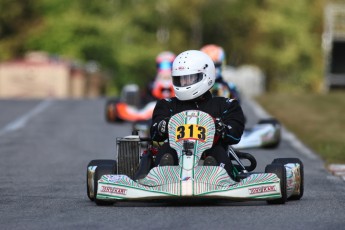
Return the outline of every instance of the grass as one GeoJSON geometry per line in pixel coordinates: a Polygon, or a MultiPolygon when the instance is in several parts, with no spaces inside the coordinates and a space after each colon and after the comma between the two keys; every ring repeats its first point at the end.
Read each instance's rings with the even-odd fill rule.
{"type": "Polygon", "coordinates": [[[257,97],[256,100],[265,110],[282,122],[285,127],[292,132],[305,144],[319,154],[326,164],[335,163],[345,163],[345,91],[333,92],[327,94],[312,94],[308,93],[302,94],[267,94],[257,97]]]}

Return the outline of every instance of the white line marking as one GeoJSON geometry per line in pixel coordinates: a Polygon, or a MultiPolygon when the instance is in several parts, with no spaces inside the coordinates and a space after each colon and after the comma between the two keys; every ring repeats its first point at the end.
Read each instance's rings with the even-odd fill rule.
{"type": "Polygon", "coordinates": [[[291,145],[300,152],[309,158],[314,160],[318,158],[316,154],[309,148],[305,145],[292,133],[285,128],[283,126],[282,131],[282,135],[283,139],[289,142],[290,142],[291,145]]]}
{"type": "Polygon", "coordinates": [[[0,130],[0,136],[4,135],[10,132],[15,131],[24,127],[28,121],[30,119],[44,110],[49,106],[52,104],[52,100],[48,99],[47,99],[38,104],[36,107],[26,114],[22,116],[10,123],[0,130]]]}

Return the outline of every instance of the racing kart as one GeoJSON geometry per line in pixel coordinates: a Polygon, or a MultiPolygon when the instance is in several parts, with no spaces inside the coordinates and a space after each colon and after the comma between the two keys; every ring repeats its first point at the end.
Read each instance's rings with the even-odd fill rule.
{"type": "MultiPolygon", "coordinates": [[[[262,119],[257,122],[253,127],[245,129],[240,142],[232,147],[238,149],[261,148],[269,148],[271,149],[276,148],[279,146],[281,139],[281,127],[280,122],[273,118],[267,119],[262,119]]],[[[127,104],[123,102],[109,103],[107,105],[107,121],[111,123],[125,120],[131,122],[132,122],[132,128],[134,132],[138,132],[139,135],[145,137],[149,137],[149,130],[150,130],[152,114],[156,103],[155,101],[149,103],[141,109],[127,104]]]]}
{"type": "Polygon", "coordinates": [[[125,86],[122,90],[120,98],[111,98],[107,100],[105,107],[105,117],[106,121],[110,123],[114,123],[126,121],[131,122],[138,122],[147,121],[151,119],[152,115],[156,102],[157,101],[151,101],[142,106],[140,102],[141,100],[139,93],[139,87],[135,84],[131,84],[125,86]]]}
{"type": "Polygon", "coordinates": [[[236,149],[262,148],[276,148],[279,146],[281,139],[281,125],[279,121],[273,118],[268,118],[266,119],[262,119],[257,122],[253,127],[249,129],[245,129],[243,134],[239,143],[232,146],[236,149]]]}
{"type": "Polygon", "coordinates": [[[154,166],[155,156],[154,147],[143,152],[141,142],[150,139],[143,139],[136,135],[132,135],[117,139],[117,149],[115,160],[92,160],[87,167],[87,196],[98,205],[111,205],[119,201],[174,199],[225,199],[234,201],[265,200],[270,204],[283,204],[288,200],[298,200],[303,196],[304,184],[303,163],[297,158],[278,158],[265,167],[265,172],[254,172],[256,161],[252,154],[235,151],[230,145],[228,151],[237,173],[235,177],[230,177],[223,167],[217,166],[203,166],[204,151],[210,148],[213,144],[215,132],[215,126],[213,118],[209,114],[196,110],[188,110],[172,116],[168,125],[170,147],[176,150],[179,160],[178,165],[166,166],[154,166]],[[244,158],[251,163],[245,166],[242,162],[244,158]]]}
{"type": "MultiPolygon", "coordinates": [[[[149,133],[153,111],[157,101],[152,101],[141,107],[137,104],[138,92],[138,88],[135,88],[135,85],[128,85],[123,89],[121,99],[109,99],[106,104],[105,109],[106,121],[110,123],[117,123],[123,121],[131,122],[133,131],[138,132],[139,135],[143,137],[150,137],[149,133]]],[[[252,127],[245,130],[240,142],[232,147],[237,149],[260,148],[276,148],[279,146],[281,139],[281,125],[276,119],[272,118],[260,120],[252,127]]]]}

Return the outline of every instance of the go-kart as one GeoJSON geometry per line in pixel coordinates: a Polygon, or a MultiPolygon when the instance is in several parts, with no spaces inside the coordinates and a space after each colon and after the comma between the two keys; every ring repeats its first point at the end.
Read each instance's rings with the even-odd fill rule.
{"type": "Polygon", "coordinates": [[[156,101],[154,101],[147,103],[144,107],[140,108],[122,101],[113,100],[108,102],[106,106],[106,117],[107,121],[111,123],[114,122],[129,121],[127,122],[141,123],[141,122],[145,123],[150,121],[152,117],[152,114],[156,104],[156,101]]]}
{"type": "Polygon", "coordinates": [[[236,149],[260,148],[276,148],[279,146],[281,138],[281,126],[280,122],[273,118],[269,118],[267,119],[262,119],[250,129],[245,129],[243,134],[239,143],[232,146],[236,149]]]}
{"type": "MultiPolygon", "coordinates": [[[[245,129],[241,138],[240,142],[232,147],[239,150],[255,148],[273,149],[278,147],[280,143],[281,139],[281,125],[279,121],[273,118],[268,118],[266,119],[262,119],[257,122],[253,127],[245,129]]],[[[151,124],[151,119],[146,120],[136,120],[133,124],[132,128],[134,132],[139,132],[140,136],[147,137],[150,135],[149,132],[151,124]]],[[[143,112],[138,111],[138,115],[143,112]]]]}
{"type": "Polygon", "coordinates": [[[203,166],[204,151],[210,148],[213,144],[215,132],[215,126],[213,118],[209,114],[196,110],[189,110],[177,114],[171,117],[168,126],[170,146],[176,150],[179,161],[178,165],[166,166],[154,166],[155,152],[149,148],[143,152],[141,142],[151,140],[139,138],[136,134],[117,139],[117,149],[115,160],[92,160],[87,167],[87,196],[98,205],[111,205],[119,201],[150,200],[188,199],[192,198],[201,199],[224,199],[236,201],[257,200],[265,200],[270,204],[284,204],[288,199],[298,200],[303,196],[304,186],[303,163],[297,158],[278,158],[265,167],[265,172],[253,172],[256,166],[256,160],[251,154],[235,151],[230,145],[228,151],[235,168],[238,172],[235,177],[230,177],[223,167],[217,166],[203,166]],[[244,165],[241,160],[245,159],[249,161],[251,165],[244,165]]]}
{"type": "Polygon", "coordinates": [[[151,119],[154,108],[156,104],[156,101],[151,101],[143,105],[142,106],[140,102],[141,100],[139,92],[139,87],[134,84],[126,85],[122,90],[120,98],[111,98],[107,100],[105,107],[105,118],[107,122],[112,123],[121,122],[125,121],[132,122],[147,121],[151,119]]]}
{"type": "MultiPolygon", "coordinates": [[[[130,104],[123,100],[113,99],[107,100],[106,109],[106,118],[107,122],[111,123],[115,123],[119,122],[124,121],[132,122],[132,127],[133,131],[137,131],[141,136],[145,137],[149,137],[149,130],[150,130],[152,114],[156,104],[156,101],[149,102],[144,106],[140,108],[137,106],[130,104]]],[[[237,149],[260,148],[276,148],[279,146],[281,138],[281,127],[280,122],[273,118],[259,120],[253,127],[252,127],[245,130],[243,134],[239,143],[233,146],[233,147],[237,149]]]]}

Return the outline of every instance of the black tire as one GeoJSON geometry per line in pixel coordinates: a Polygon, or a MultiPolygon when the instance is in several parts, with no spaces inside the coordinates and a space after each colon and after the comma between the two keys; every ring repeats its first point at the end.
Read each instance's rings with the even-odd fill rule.
{"type": "Polygon", "coordinates": [[[105,119],[108,123],[112,123],[121,122],[124,121],[118,117],[117,114],[116,105],[119,101],[119,99],[113,98],[112,99],[108,99],[105,106],[105,119]]]}
{"type": "MultiPolygon", "coordinates": [[[[258,124],[272,124],[274,126],[281,126],[281,124],[277,119],[273,118],[266,118],[268,119],[263,119],[259,120],[258,124]]],[[[276,136],[277,141],[274,142],[266,145],[264,146],[263,147],[267,149],[273,149],[278,147],[281,141],[281,135],[280,131],[279,131],[276,136]]]]}
{"type": "Polygon", "coordinates": [[[278,141],[268,145],[264,146],[265,149],[274,149],[278,147],[279,147],[280,143],[280,140],[278,141]]]}
{"type": "Polygon", "coordinates": [[[268,119],[263,119],[259,120],[258,124],[267,124],[280,125],[280,123],[277,119],[273,118],[266,118],[268,119]]]}
{"type": "Polygon", "coordinates": [[[284,165],[290,163],[298,163],[300,166],[300,194],[296,195],[293,195],[288,198],[288,200],[299,200],[303,197],[304,191],[304,166],[302,162],[299,158],[276,158],[278,159],[274,159],[272,163],[279,163],[284,165]]]}
{"type": "MultiPolygon", "coordinates": [[[[241,152],[236,150],[235,152],[238,158],[241,160],[245,159],[249,161],[250,163],[250,165],[249,166],[245,166],[245,168],[248,172],[252,172],[256,167],[257,166],[257,162],[253,155],[252,155],[249,153],[241,152]]],[[[242,171],[243,169],[240,165],[236,164],[233,164],[233,165],[238,171],[242,171]]],[[[236,161],[234,157],[231,154],[230,158],[232,161],[236,161]]]]}
{"type": "Polygon", "coordinates": [[[141,158],[139,166],[139,168],[136,173],[133,179],[134,181],[145,178],[149,172],[154,166],[153,158],[152,156],[152,152],[150,151],[148,151],[148,153],[143,155],[141,158]]]}
{"type": "MultiPolygon", "coordinates": [[[[114,204],[116,202],[114,201],[110,201],[98,199],[97,198],[98,180],[104,175],[112,174],[116,174],[114,169],[116,169],[116,165],[117,164],[113,165],[101,165],[96,168],[94,176],[94,184],[95,196],[94,200],[97,205],[102,206],[109,206],[114,204]]],[[[116,160],[115,162],[116,163],[116,160]]]]}
{"type": "MultiPolygon", "coordinates": [[[[117,173],[117,165],[115,160],[107,160],[97,159],[99,160],[94,160],[90,161],[87,167],[86,181],[87,193],[88,198],[92,201],[94,201],[94,197],[90,194],[89,183],[89,177],[88,168],[91,166],[103,166],[108,165],[112,167],[113,169],[112,173],[115,174],[117,173]]],[[[93,176],[95,177],[95,173],[93,176]]],[[[93,179],[95,179],[94,177],[93,179]]]]}
{"type": "Polygon", "coordinates": [[[280,164],[269,164],[271,165],[267,165],[265,169],[265,173],[273,173],[277,175],[280,180],[280,185],[281,193],[282,197],[277,199],[269,200],[267,200],[267,203],[270,204],[285,204],[287,198],[286,171],[284,165],[280,164]]]}

